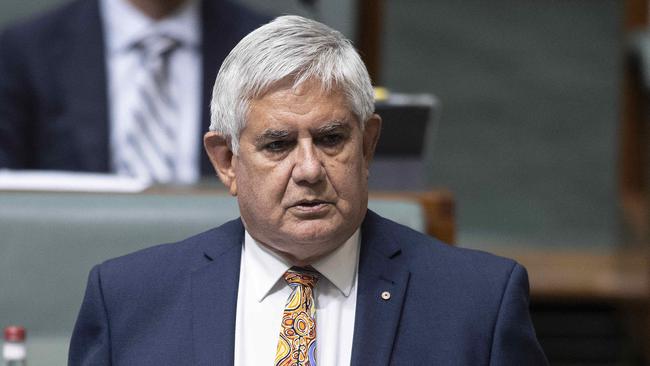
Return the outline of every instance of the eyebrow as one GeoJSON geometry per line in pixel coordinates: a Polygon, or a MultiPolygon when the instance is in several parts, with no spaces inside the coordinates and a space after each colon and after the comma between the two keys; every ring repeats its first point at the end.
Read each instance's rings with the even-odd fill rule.
{"type": "Polygon", "coordinates": [[[348,122],[342,121],[336,120],[338,121],[334,121],[330,122],[323,126],[316,129],[316,133],[319,135],[323,135],[334,132],[338,130],[343,130],[347,131],[351,129],[351,128],[348,122]]]}
{"type": "Polygon", "coordinates": [[[267,129],[261,134],[255,138],[256,144],[260,144],[265,142],[269,140],[286,139],[290,134],[291,133],[287,130],[267,129]]]}
{"type": "MultiPolygon", "coordinates": [[[[279,140],[286,139],[291,136],[292,133],[288,130],[270,129],[266,129],[259,135],[255,139],[255,144],[258,145],[264,144],[266,142],[272,140],[279,140]]],[[[340,120],[336,120],[328,123],[314,130],[315,134],[319,135],[323,135],[334,132],[339,130],[343,130],[347,131],[351,129],[349,123],[340,120]]]]}

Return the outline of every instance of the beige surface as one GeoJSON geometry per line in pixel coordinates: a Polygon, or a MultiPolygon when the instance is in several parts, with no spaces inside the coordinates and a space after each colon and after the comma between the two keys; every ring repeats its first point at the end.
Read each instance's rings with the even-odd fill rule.
{"type": "Polygon", "coordinates": [[[592,251],[525,249],[501,248],[492,248],[492,252],[515,259],[528,269],[531,288],[531,297],[535,300],[563,300],[588,301],[596,300],[615,301],[647,301],[650,297],[650,264],[648,253],[641,251],[592,251]]]}

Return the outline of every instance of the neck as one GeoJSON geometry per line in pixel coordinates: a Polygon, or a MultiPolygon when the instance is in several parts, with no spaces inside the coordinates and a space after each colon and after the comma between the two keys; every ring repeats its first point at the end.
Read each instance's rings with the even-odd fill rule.
{"type": "Polygon", "coordinates": [[[163,18],[171,14],[178,9],[181,5],[188,0],[129,0],[131,4],[143,13],[154,20],[158,20],[163,18]]]}
{"type": "Polygon", "coordinates": [[[292,254],[288,253],[282,252],[271,247],[264,245],[268,248],[277,254],[282,257],[294,266],[304,268],[309,266],[315,262],[319,259],[323,257],[323,255],[316,256],[298,257],[292,254]]]}

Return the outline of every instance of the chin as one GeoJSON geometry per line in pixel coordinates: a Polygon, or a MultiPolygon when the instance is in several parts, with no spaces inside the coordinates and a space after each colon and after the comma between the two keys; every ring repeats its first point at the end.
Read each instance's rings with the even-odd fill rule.
{"type": "Polygon", "coordinates": [[[342,244],[355,231],[342,224],[337,225],[327,222],[311,222],[304,224],[298,224],[290,228],[287,233],[287,237],[291,237],[294,242],[304,245],[309,245],[328,246],[342,244]]]}
{"type": "Polygon", "coordinates": [[[303,230],[296,232],[292,232],[288,233],[287,237],[290,237],[294,243],[299,243],[303,245],[321,245],[325,243],[330,243],[336,240],[337,237],[340,236],[333,232],[325,230],[313,229],[315,230],[303,230]]]}

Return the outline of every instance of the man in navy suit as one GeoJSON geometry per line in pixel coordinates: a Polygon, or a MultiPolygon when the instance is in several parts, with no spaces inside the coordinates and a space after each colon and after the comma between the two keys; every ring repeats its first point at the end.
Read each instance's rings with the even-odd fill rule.
{"type": "Polygon", "coordinates": [[[122,148],[114,141],[121,128],[125,91],[132,84],[133,72],[130,68],[135,50],[128,42],[134,43],[148,30],[158,27],[167,32],[177,33],[182,42],[171,58],[173,79],[182,81],[173,85],[183,106],[175,133],[181,146],[178,155],[182,167],[180,183],[191,182],[212,170],[208,159],[201,153],[200,142],[209,120],[206,108],[216,73],[223,59],[242,37],[268,20],[229,0],[76,0],[48,13],[5,29],[0,36],[0,168],[61,170],[89,172],[116,172],[115,152],[122,148]]]}
{"type": "Polygon", "coordinates": [[[283,16],[251,33],[234,48],[222,65],[214,86],[210,130],[204,137],[204,146],[220,179],[238,200],[241,218],[178,243],[162,245],[111,260],[93,268],[70,346],[70,365],[356,365],[548,365],[537,341],[528,311],[528,282],[525,269],[516,262],[481,252],[451,247],[368,211],[368,171],[381,128],[381,118],[373,112],[373,92],[368,73],[354,48],[340,33],[320,23],[296,16],[283,16]]]}

